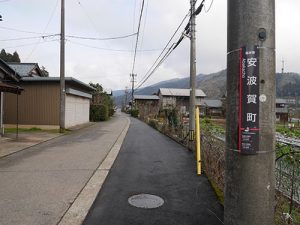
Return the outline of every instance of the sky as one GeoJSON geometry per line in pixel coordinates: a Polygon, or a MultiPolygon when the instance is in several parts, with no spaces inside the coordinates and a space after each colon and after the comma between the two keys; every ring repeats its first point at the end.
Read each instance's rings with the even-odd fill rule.
{"type": "MultiPolygon", "coordinates": [[[[66,76],[75,78],[87,83],[91,82],[100,84],[107,90],[115,90],[131,87],[129,74],[132,73],[136,35],[126,38],[111,40],[91,40],[76,38],[69,36],[99,38],[119,37],[137,33],[138,24],[142,0],[65,0],[66,18],[65,27],[66,33],[65,58],[66,76]]],[[[0,49],[4,48],[9,53],[18,52],[22,62],[37,62],[40,67],[44,66],[51,76],[59,76],[59,59],[60,45],[59,41],[60,25],[60,0],[0,0],[0,14],[3,20],[0,24],[0,49]]],[[[140,33],[134,70],[138,85],[151,67],[189,10],[190,0],[145,0],[143,15],[140,26],[140,33]]],[[[196,27],[197,74],[207,74],[217,72],[226,68],[227,22],[227,0],[205,0],[205,8],[197,18],[196,27]]],[[[300,73],[300,0],[276,0],[276,71],[281,71],[283,59],[285,62],[285,71],[300,73]]],[[[144,87],[164,80],[185,77],[189,75],[189,57],[190,43],[186,37],[147,81],[144,87]]],[[[188,21],[186,19],[172,43],[177,41],[188,21]]]]}

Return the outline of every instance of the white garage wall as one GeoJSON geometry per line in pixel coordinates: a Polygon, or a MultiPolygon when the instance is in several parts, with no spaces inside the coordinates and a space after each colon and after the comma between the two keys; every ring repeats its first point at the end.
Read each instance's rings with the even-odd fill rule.
{"type": "Polygon", "coordinates": [[[65,127],[68,128],[77,125],[89,122],[89,121],[90,99],[72,95],[67,94],[66,97],[65,119],[65,127]]]}

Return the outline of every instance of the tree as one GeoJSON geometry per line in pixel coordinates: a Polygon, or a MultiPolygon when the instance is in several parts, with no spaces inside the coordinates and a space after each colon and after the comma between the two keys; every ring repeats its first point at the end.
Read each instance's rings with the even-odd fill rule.
{"type": "Polygon", "coordinates": [[[95,89],[92,94],[91,108],[90,113],[90,119],[93,121],[103,120],[104,117],[105,118],[113,115],[114,111],[114,105],[113,101],[109,95],[105,92],[103,91],[103,87],[98,83],[93,84],[95,83],[90,82],[89,85],[95,89]],[[99,115],[99,118],[103,118],[101,119],[98,119],[98,117],[99,115]],[[108,115],[108,116],[106,115],[107,113],[108,115]]]}
{"type": "Polygon", "coordinates": [[[0,57],[3,61],[8,62],[15,62],[20,63],[21,61],[17,52],[16,51],[12,54],[10,53],[6,53],[5,49],[2,49],[0,55],[0,57]]]}
{"type": "Polygon", "coordinates": [[[6,61],[7,54],[6,53],[5,49],[2,49],[0,54],[0,58],[4,61],[6,61]]]}
{"type": "Polygon", "coordinates": [[[15,51],[12,56],[11,58],[11,62],[16,62],[20,63],[21,61],[17,52],[15,51]]]}
{"type": "Polygon", "coordinates": [[[41,72],[43,77],[49,77],[49,73],[43,65],[41,68],[41,72]]]}

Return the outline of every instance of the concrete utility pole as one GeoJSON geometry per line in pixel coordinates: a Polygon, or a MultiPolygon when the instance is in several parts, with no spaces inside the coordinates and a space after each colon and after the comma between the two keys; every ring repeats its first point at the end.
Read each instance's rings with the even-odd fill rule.
{"type": "Polygon", "coordinates": [[[60,124],[60,131],[62,134],[65,130],[65,1],[63,0],[61,0],[61,32],[60,51],[60,124]]]}
{"type": "Polygon", "coordinates": [[[137,74],[130,74],[132,85],[131,97],[132,101],[131,104],[132,102],[131,107],[131,109],[133,109],[134,99],[134,90],[135,76],[136,78],[137,74]]]}
{"type": "Polygon", "coordinates": [[[274,218],[275,154],[274,150],[275,142],[275,22],[275,0],[228,0],[228,18],[227,93],[226,156],[226,164],[225,207],[224,220],[226,225],[274,225],[274,218]]]}
{"type": "Polygon", "coordinates": [[[195,18],[196,16],[194,12],[195,12],[195,6],[196,0],[190,0],[191,8],[191,13],[190,24],[191,28],[190,39],[191,43],[190,48],[190,88],[189,109],[189,139],[190,141],[194,141],[195,121],[195,99],[196,79],[196,45],[195,26],[196,26],[195,22],[195,18]]]}

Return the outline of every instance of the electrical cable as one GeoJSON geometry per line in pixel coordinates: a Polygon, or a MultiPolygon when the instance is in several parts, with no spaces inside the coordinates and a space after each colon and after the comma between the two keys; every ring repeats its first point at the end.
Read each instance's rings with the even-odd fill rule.
{"type": "Polygon", "coordinates": [[[77,39],[92,40],[102,40],[100,41],[111,40],[122,39],[130,37],[137,35],[137,33],[131,33],[133,34],[123,35],[124,36],[110,37],[105,38],[89,37],[80,36],[70,35],[66,35],[66,37],[71,38],[77,39]]]}
{"type": "Polygon", "coordinates": [[[142,0],[142,6],[141,8],[139,20],[137,32],[136,43],[134,53],[134,57],[133,61],[132,72],[131,74],[133,74],[135,66],[136,59],[136,55],[137,51],[139,38],[140,30],[141,23],[144,7],[144,0],[142,0]]]}
{"type": "MultiPolygon", "coordinates": [[[[4,47],[4,49],[18,48],[23,47],[32,46],[37,44],[38,43],[40,42],[33,42],[35,43],[31,43],[19,45],[14,46],[4,47]]],[[[58,41],[61,39],[55,39],[53,40],[46,40],[43,42],[39,44],[42,44],[50,42],[58,41]]]]}
{"type": "Polygon", "coordinates": [[[173,46],[175,45],[173,43],[171,46],[160,61],[159,62],[151,72],[152,73],[149,73],[145,79],[136,86],[138,87],[134,90],[138,90],[152,75],[158,68],[168,57],[172,52],[174,50],[173,46]]]}
{"type": "Polygon", "coordinates": [[[168,47],[168,46],[175,36],[186,19],[190,14],[190,10],[189,13],[185,15],[178,27],[177,27],[175,31],[169,40],[160,54],[156,59],[152,65],[141,80],[139,84],[137,86],[141,87],[140,83],[144,83],[143,80],[147,77],[150,72],[155,66],[158,61],[163,54],[165,50],[168,48],[168,49],[168,51],[172,48],[169,48],[168,47]]]}
{"type": "MultiPolygon", "coordinates": [[[[55,6],[52,11],[50,15],[49,19],[43,31],[42,35],[44,35],[48,27],[54,16],[56,9],[58,5],[59,0],[57,0],[55,6]]],[[[40,39],[39,42],[34,46],[32,50],[29,54],[25,59],[26,62],[30,57],[31,57],[33,53],[37,48],[40,42],[40,39]]]]}
{"type": "Polygon", "coordinates": [[[44,33],[31,31],[27,31],[19,29],[6,27],[0,26],[0,29],[8,30],[13,31],[24,33],[36,34],[43,35],[45,34],[50,35],[49,33],[44,33]]]}
{"type": "Polygon", "coordinates": [[[59,36],[61,34],[52,34],[52,35],[36,36],[29,37],[17,38],[5,39],[1,39],[0,41],[4,42],[9,41],[13,41],[24,40],[37,39],[41,38],[43,39],[51,37],[59,36]]]}
{"type": "MultiPolygon", "coordinates": [[[[90,48],[102,50],[108,51],[125,52],[132,52],[132,50],[120,49],[113,49],[105,48],[94,46],[89,45],[73,41],[69,40],[66,40],[70,43],[85,47],[90,48]]],[[[136,50],[139,52],[146,52],[161,51],[161,49],[146,49],[142,50],[136,50]]]]}
{"type": "Polygon", "coordinates": [[[211,0],[211,3],[208,10],[207,11],[205,6],[204,4],[204,9],[207,14],[210,10],[214,1],[215,0],[211,0]]]}
{"type": "MultiPolygon", "coordinates": [[[[155,67],[154,66],[164,51],[164,49],[161,53],[149,70],[148,70],[146,74],[138,84],[136,89],[140,88],[152,75],[157,69],[167,58],[177,47],[180,44],[184,37],[184,35],[183,33],[175,45],[175,42],[168,50],[163,57],[155,67]],[[155,68],[152,70],[153,66],[155,68]]],[[[167,47],[179,29],[183,23],[187,16],[188,17],[191,13],[191,9],[190,9],[188,14],[186,15],[177,29],[169,41],[166,46],[167,47]]],[[[196,11],[198,11],[197,13],[198,15],[201,11],[204,5],[204,1],[206,0],[202,0],[201,4],[200,5],[197,9],[196,11]]],[[[188,22],[188,23],[185,27],[186,34],[188,34],[190,31],[190,27],[189,29],[190,22],[188,22]]],[[[195,3],[196,5],[196,0],[195,3]]]]}

